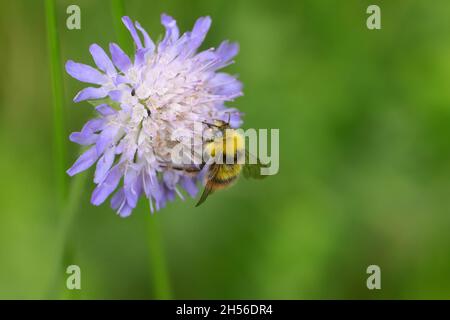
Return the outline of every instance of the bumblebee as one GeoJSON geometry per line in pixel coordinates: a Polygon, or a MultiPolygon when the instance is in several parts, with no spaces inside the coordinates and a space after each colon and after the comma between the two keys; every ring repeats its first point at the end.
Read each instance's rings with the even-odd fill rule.
{"type": "Polygon", "coordinates": [[[259,160],[252,156],[255,164],[249,164],[251,155],[245,150],[245,139],[242,134],[230,127],[229,122],[225,122],[221,120],[217,120],[212,124],[205,123],[210,127],[216,128],[220,135],[211,141],[207,142],[204,147],[207,159],[206,164],[208,166],[204,181],[205,188],[199,200],[196,205],[196,207],[202,204],[213,191],[224,189],[232,185],[238,179],[242,172],[246,178],[255,178],[259,179],[267,176],[261,175],[260,168],[264,166],[259,160]]]}
{"type": "Polygon", "coordinates": [[[214,191],[224,189],[232,185],[242,173],[247,178],[252,178],[261,179],[267,177],[261,174],[261,167],[266,167],[266,165],[262,164],[259,159],[249,153],[245,148],[245,138],[237,130],[230,128],[229,121],[225,122],[221,120],[215,120],[213,124],[203,122],[204,124],[213,129],[218,136],[204,143],[204,161],[199,167],[193,166],[185,166],[169,165],[172,169],[184,171],[187,175],[194,176],[206,166],[206,171],[203,182],[205,187],[201,196],[196,205],[196,207],[202,204],[214,191]]]}

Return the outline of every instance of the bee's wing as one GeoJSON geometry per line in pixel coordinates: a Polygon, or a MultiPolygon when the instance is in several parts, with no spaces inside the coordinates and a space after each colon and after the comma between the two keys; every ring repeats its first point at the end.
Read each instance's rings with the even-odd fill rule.
{"type": "Polygon", "coordinates": [[[184,172],[186,175],[190,176],[194,176],[200,172],[203,167],[203,165],[198,166],[194,165],[180,165],[174,164],[167,162],[169,163],[160,163],[161,168],[162,167],[184,172]]]}
{"type": "Polygon", "coordinates": [[[269,167],[268,166],[268,165],[261,163],[261,161],[255,156],[251,154],[246,150],[246,154],[245,163],[243,166],[243,174],[245,178],[249,178],[262,179],[267,177],[267,175],[262,175],[261,172],[261,168],[269,167]],[[249,163],[251,158],[253,163],[256,159],[256,163],[252,164],[249,163]]]}
{"type": "Polygon", "coordinates": [[[220,167],[217,165],[211,165],[210,169],[209,167],[209,172],[207,173],[208,177],[207,179],[208,179],[203,192],[199,200],[195,206],[196,207],[197,207],[202,204],[213,191],[213,184],[211,181],[216,175],[220,167]]]}
{"type": "Polygon", "coordinates": [[[199,200],[195,206],[196,207],[197,207],[203,203],[212,192],[212,185],[208,182],[205,187],[203,192],[199,200]]]}

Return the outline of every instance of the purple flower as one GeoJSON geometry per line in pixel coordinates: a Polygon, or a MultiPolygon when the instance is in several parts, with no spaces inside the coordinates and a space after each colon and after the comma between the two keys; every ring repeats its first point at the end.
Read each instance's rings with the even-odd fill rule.
{"type": "Polygon", "coordinates": [[[191,32],[187,32],[180,36],[176,22],[172,17],[162,14],[161,21],[166,30],[164,38],[158,43],[154,42],[138,22],[133,23],[129,17],[121,18],[135,42],[135,56],[131,58],[115,43],[109,45],[110,58],[100,46],[93,44],[90,49],[96,68],[69,60],[66,64],[66,70],[74,79],[94,85],[80,91],[74,98],[75,102],[88,100],[96,106],[98,117],[87,122],[80,131],[70,134],[70,141],[89,147],[66,173],[72,176],[96,164],[94,181],[97,185],[90,201],[95,205],[101,205],[112,193],[111,206],[122,217],[129,216],[143,194],[149,201],[151,211],[158,210],[177,196],[183,198],[182,189],[191,197],[196,196],[198,176],[166,166],[171,160],[170,151],[177,142],[202,138],[202,133],[193,130],[193,122],[212,122],[216,119],[230,119],[231,126],[238,127],[241,122],[239,110],[227,108],[224,103],[242,95],[242,85],[235,77],[217,70],[229,65],[238,51],[238,45],[224,41],[218,48],[197,52],[209,29],[211,22],[210,17],[202,17],[197,20],[191,32]]]}

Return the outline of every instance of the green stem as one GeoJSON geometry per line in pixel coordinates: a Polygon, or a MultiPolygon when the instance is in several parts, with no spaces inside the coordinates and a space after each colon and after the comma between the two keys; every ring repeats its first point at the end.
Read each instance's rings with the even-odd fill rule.
{"type": "Polygon", "coordinates": [[[157,299],[171,299],[172,297],[170,287],[169,276],[164,254],[160,224],[159,215],[153,215],[148,217],[148,238],[149,254],[151,269],[151,274],[153,282],[154,294],[157,299]]]}
{"type": "Polygon", "coordinates": [[[68,243],[68,239],[70,234],[70,229],[78,209],[79,202],[83,194],[85,184],[88,176],[88,172],[85,172],[76,176],[71,180],[71,184],[69,192],[68,201],[62,211],[60,223],[58,227],[58,232],[55,239],[56,248],[55,253],[54,269],[52,273],[52,277],[49,289],[47,293],[49,299],[59,297],[62,271],[61,265],[62,266],[68,243]]]}
{"type": "Polygon", "coordinates": [[[46,21],[49,59],[51,79],[53,110],[53,137],[54,159],[55,163],[54,167],[55,171],[57,204],[59,209],[62,206],[66,192],[65,160],[66,150],[64,141],[65,137],[64,118],[63,109],[64,99],[63,86],[59,42],[57,28],[57,20],[54,0],[45,0],[46,21]]]}
{"type": "MultiPolygon", "coordinates": [[[[169,279],[169,273],[166,265],[159,219],[159,215],[155,215],[151,216],[148,216],[148,237],[149,241],[148,245],[151,270],[150,274],[155,297],[157,299],[170,299],[172,298],[169,279]]],[[[114,25],[119,44],[126,52],[131,53],[133,48],[128,32],[122,23],[121,19],[125,14],[124,0],[111,0],[111,6],[114,25]]]]}

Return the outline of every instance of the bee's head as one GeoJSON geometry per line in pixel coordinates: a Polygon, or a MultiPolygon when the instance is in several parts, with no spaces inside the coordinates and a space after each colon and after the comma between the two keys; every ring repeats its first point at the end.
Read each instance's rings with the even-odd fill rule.
{"type": "Polygon", "coordinates": [[[218,128],[223,130],[230,127],[228,122],[226,122],[222,120],[214,120],[214,126],[216,126],[218,128]]]}
{"type": "Polygon", "coordinates": [[[220,130],[223,131],[227,129],[231,128],[230,125],[231,114],[229,112],[228,114],[228,120],[226,121],[219,119],[213,119],[215,120],[211,123],[203,121],[205,122],[202,123],[206,125],[210,128],[215,128],[220,130]]]}

